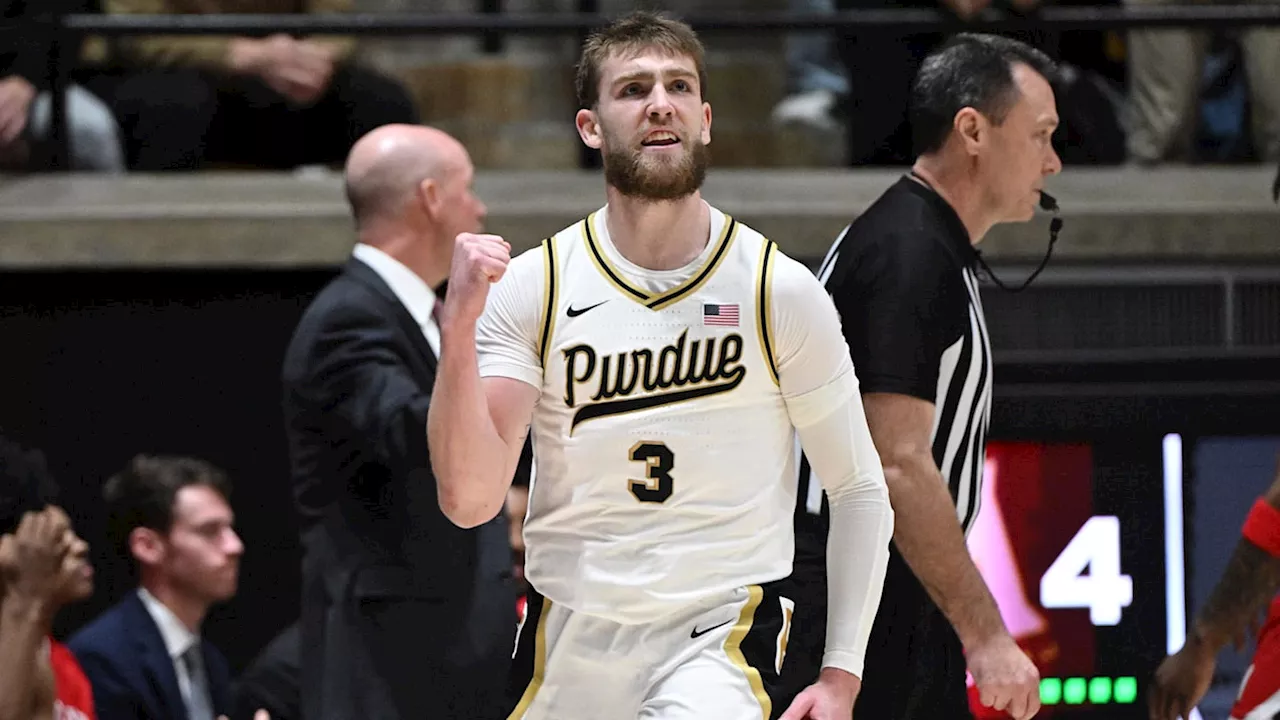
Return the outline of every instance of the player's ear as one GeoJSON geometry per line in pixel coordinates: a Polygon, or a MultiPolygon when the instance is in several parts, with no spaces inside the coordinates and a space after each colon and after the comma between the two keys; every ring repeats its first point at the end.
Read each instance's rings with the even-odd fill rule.
{"type": "Polygon", "coordinates": [[[701,133],[701,140],[704,145],[709,145],[711,141],[711,133],[712,113],[710,104],[704,101],[702,105],[703,113],[703,121],[701,133]]]}
{"type": "Polygon", "coordinates": [[[576,115],[575,120],[577,129],[584,144],[593,149],[600,149],[603,144],[603,135],[595,111],[587,109],[580,109],[576,115]]]}

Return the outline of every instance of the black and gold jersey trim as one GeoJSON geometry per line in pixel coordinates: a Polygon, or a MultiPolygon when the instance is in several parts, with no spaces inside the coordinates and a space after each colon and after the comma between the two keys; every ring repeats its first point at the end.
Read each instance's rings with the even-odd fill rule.
{"type": "Polygon", "coordinates": [[[541,364],[545,369],[547,362],[547,351],[552,339],[554,330],[558,304],[558,290],[557,265],[558,261],[555,251],[555,237],[543,239],[542,245],[544,250],[544,271],[545,275],[544,294],[543,319],[539,341],[539,356],[541,364]]]}
{"type": "Polygon", "coordinates": [[[762,350],[771,378],[775,385],[780,384],[776,359],[776,350],[772,322],[772,273],[776,260],[776,243],[766,239],[762,248],[757,291],[757,307],[759,315],[757,325],[762,350]]]}
{"type": "Polygon", "coordinates": [[[715,248],[702,268],[687,280],[668,291],[656,295],[635,287],[626,281],[622,273],[612,265],[600,247],[592,228],[597,213],[592,213],[583,223],[584,240],[593,262],[607,280],[626,296],[653,310],[660,310],[693,293],[707,281],[726,257],[736,235],[738,222],[725,214],[726,222],[715,248]]]}

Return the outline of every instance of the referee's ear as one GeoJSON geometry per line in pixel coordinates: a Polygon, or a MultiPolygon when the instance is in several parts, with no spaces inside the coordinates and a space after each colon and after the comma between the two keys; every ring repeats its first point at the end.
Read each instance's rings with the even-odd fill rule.
{"type": "Polygon", "coordinates": [[[581,139],[590,148],[600,150],[603,144],[603,137],[596,113],[592,110],[583,108],[578,111],[575,118],[575,124],[581,139]]]}
{"type": "Polygon", "coordinates": [[[964,107],[957,112],[953,121],[953,129],[957,139],[961,142],[966,154],[970,156],[978,155],[981,147],[986,144],[989,127],[987,120],[979,111],[972,107],[964,107]]]}

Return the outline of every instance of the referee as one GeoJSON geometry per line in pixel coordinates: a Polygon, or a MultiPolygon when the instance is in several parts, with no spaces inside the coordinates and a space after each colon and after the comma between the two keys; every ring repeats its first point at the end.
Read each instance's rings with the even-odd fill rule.
{"type": "MultiPolygon", "coordinates": [[[[1062,169],[1050,140],[1058,122],[1051,82],[1056,70],[1046,55],[1012,39],[963,33],[926,58],[912,86],[911,125],[919,155],[910,173],[895,183],[836,240],[819,272],[838,309],[864,396],[866,416],[883,465],[897,521],[883,595],[867,648],[865,674],[854,714],[856,720],[970,719],[966,685],[966,657],[984,704],[1026,719],[1039,710],[1038,671],[1006,629],[993,599],[967,551],[964,536],[977,514],[992,390],[992,356],[974,266],[979,258],[973,248],[995,224],[1031,219],[1045,178],[1062,169]]],[[[825,629],[824,562],[828,522],[819,484],[802,459],[797,522],[797,604],[787,670],[796,684],[818,672],[825,629]]],[[[860,548],[830,548],[834,552],[862,552],[860,548]]]]}

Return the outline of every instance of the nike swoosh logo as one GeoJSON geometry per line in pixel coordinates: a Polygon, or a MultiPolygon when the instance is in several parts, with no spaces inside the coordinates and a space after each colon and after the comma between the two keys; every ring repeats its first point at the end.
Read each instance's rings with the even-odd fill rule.
{"type": "Polygon", "coordinates": [[[609,301],[606,300],[580,309],[576,309],[571,306],[567,309],[567,317],[576,317],[585,313],[609,301]]]}
{"type": "Polygon", "coordinates": [[[702,630],[699,630],[695,627],[690,635],[691,639],[695,639],[711,631],[732,623],[734,620],[729,620],[702,630]]]}

